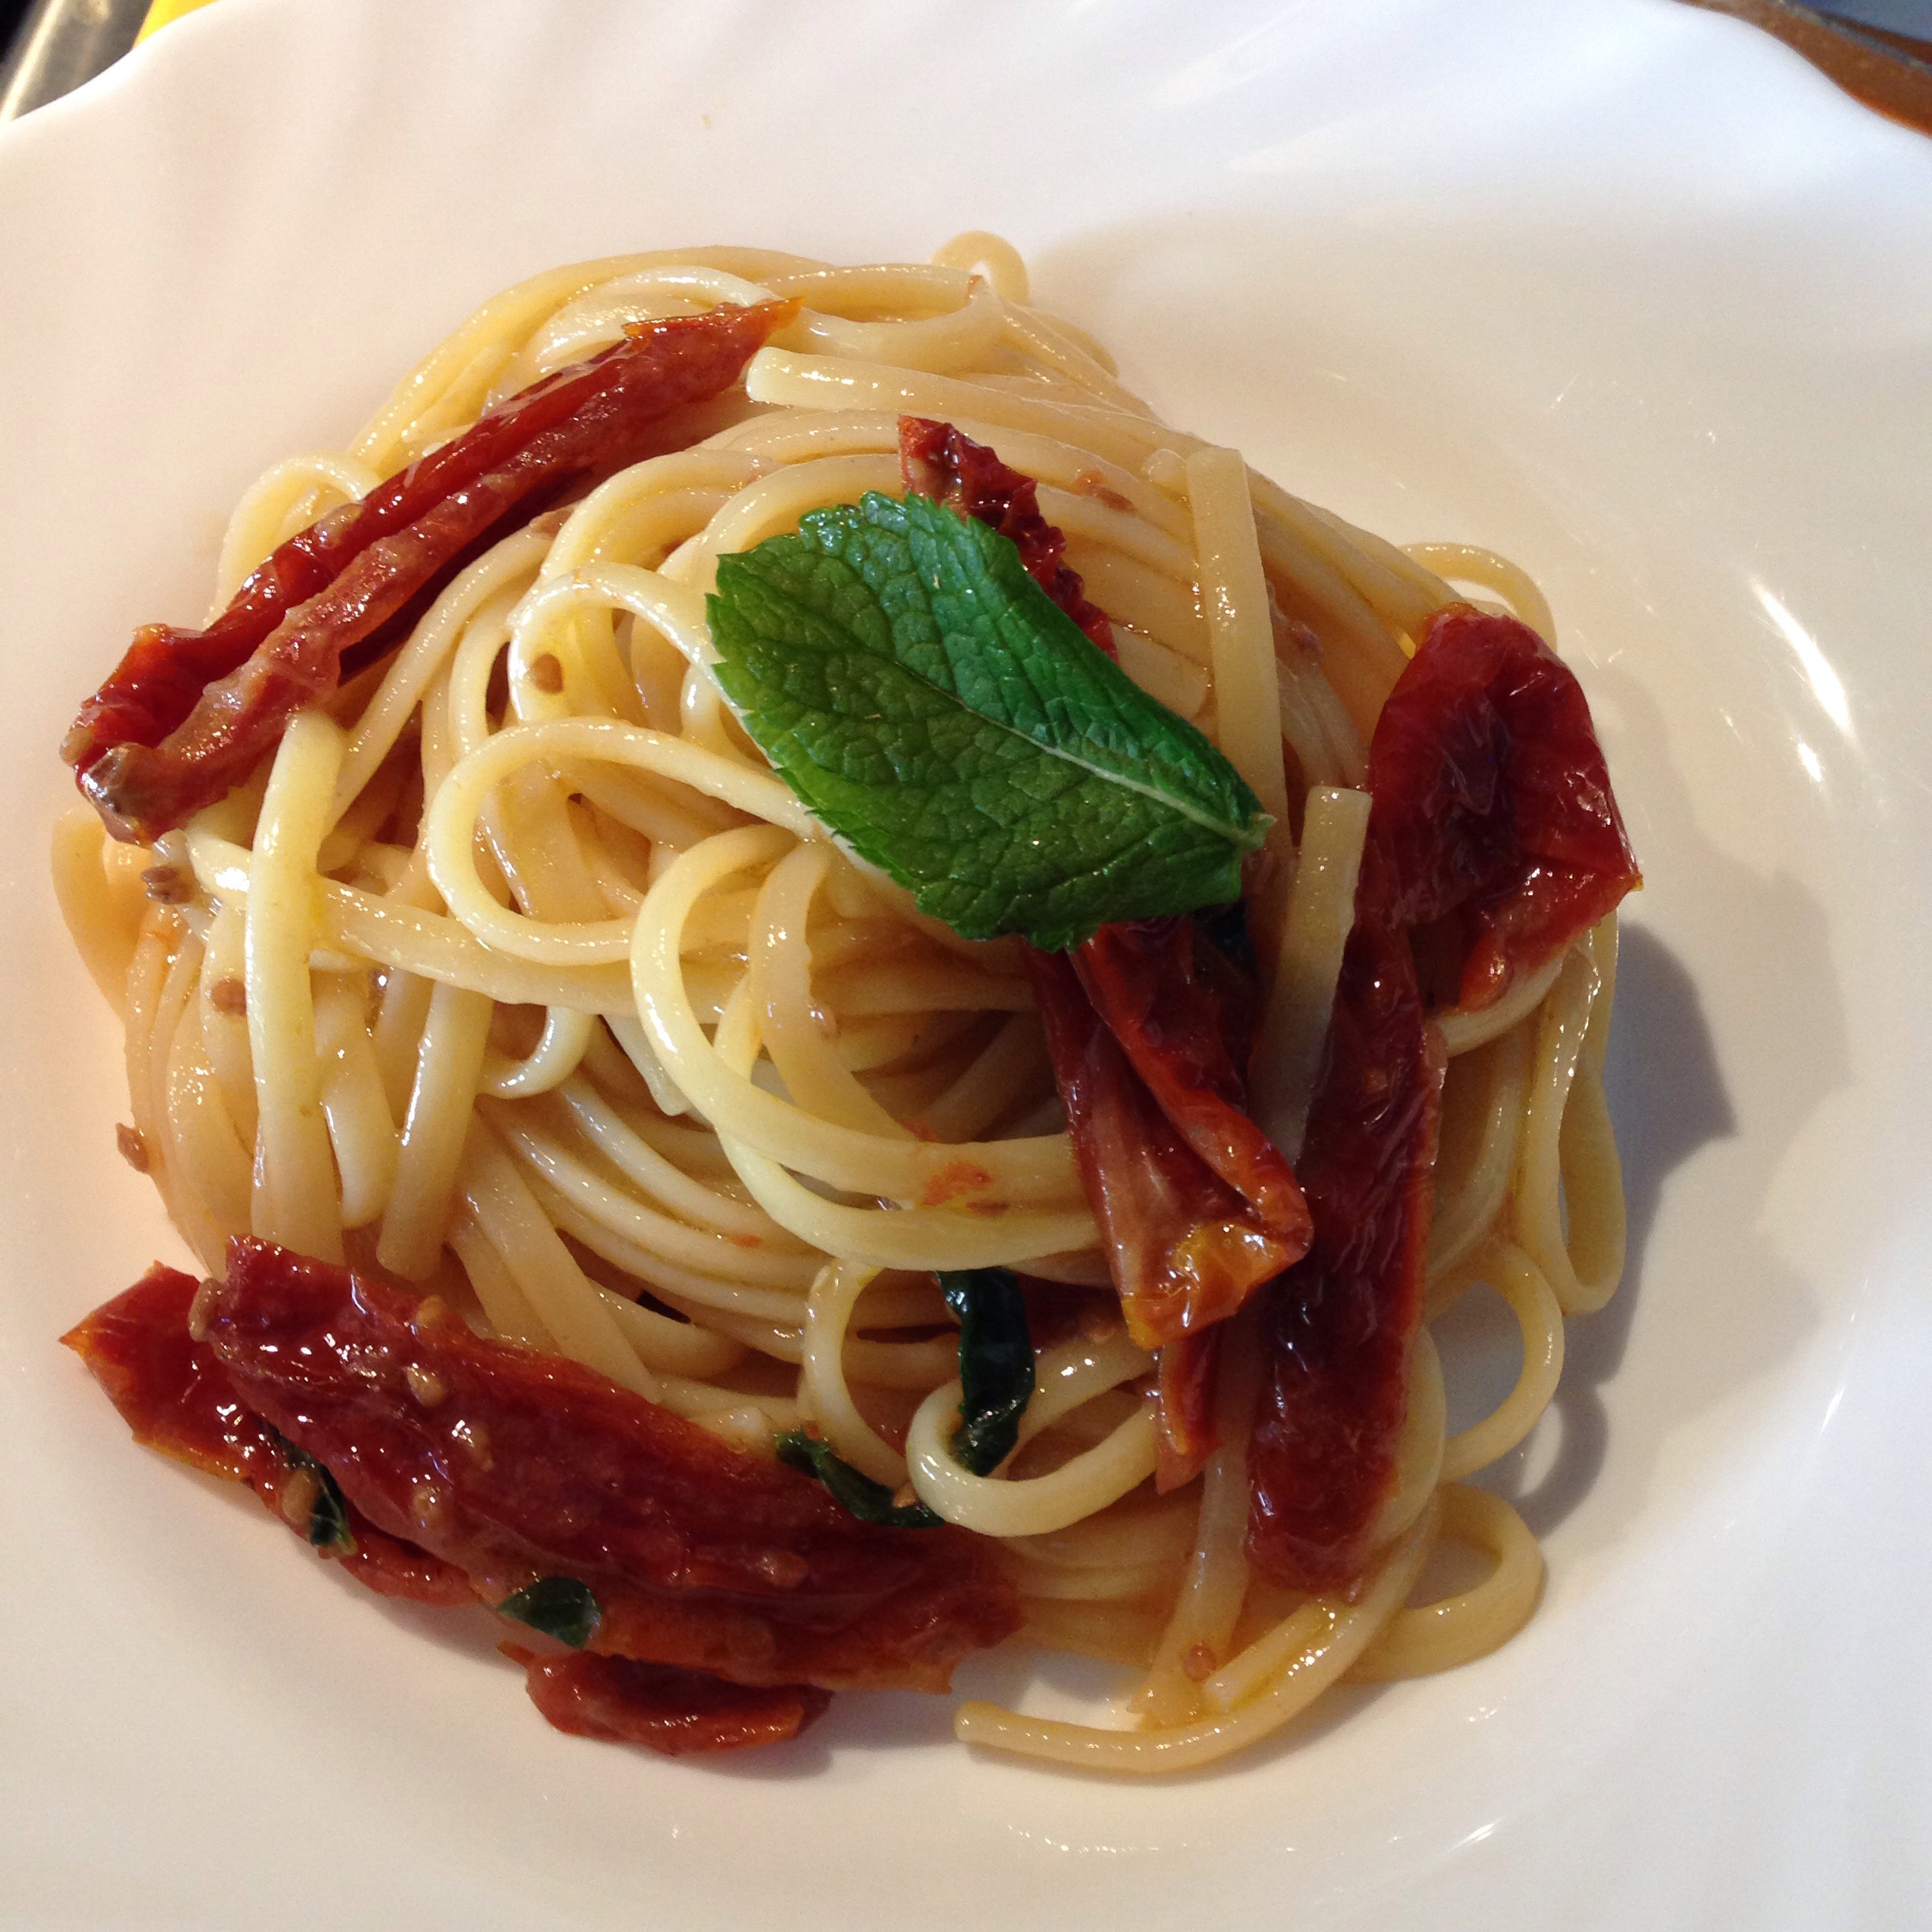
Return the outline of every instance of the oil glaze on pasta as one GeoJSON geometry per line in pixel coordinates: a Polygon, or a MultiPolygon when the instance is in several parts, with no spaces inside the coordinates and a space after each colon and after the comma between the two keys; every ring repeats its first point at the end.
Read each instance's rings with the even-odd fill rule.
{"type": "Polygon", "coordinates": [[[1014,251],[974,234],[921,263],[848,268],[732,247],[616,257],[551,271],[493,299],[428,356],[346,450],[278,464],[235,511],[208,628],[149,627],[67,744],[93,798],[59,827],[54,874],[76,942],[125,1027],[132,1120],[120,1129],[209,1281],[159,1269],[69,1336],[142,1441],[256,1488],[271,1511],[370,1587],[447,1608],[486,1604],[552,1723],[669,1752],[781,1742],[852,1683],[942,1687],[959,1657],[1002,1640],[1089,1652],[1141,1673],[1121,1723],[1079,1726],[968,1702],[956,1729],[980,1746],[1122,1773],[1198,1766],[1278,1729],[1335,1683],[1443,1670],[1494,1649],[1533,1612],[1542,1558],[1510,1505],[1466,1480],[1524,1439],[1557,1385],[1565,1319],[1601,1306],[1622,1267],[1623,1199],[1601,1084],[1620,896],[1637,882],[1581,694],[1520,571],[1458,549],[1459,585],[1151,415],[1080,328],[1034,305],[1014,251]],[[1014,538],[1033,576],[1138,686],[1214,742],[1272,821],[1234,915],[1103,933],[1068,959],[960,938],[825,833],[724,701],[706,606],[721,556],[751,550],[817,509],[912,487],[1014,538]],[[990,1473],[960,1462],[958,1331],[934,1271],[1013,1270],[1035,1361],[1015,1450],[990,1473]],[[1480,1283],[1516,1318],[1523,1367],[1498,1410],[1452,1437],[1429,1321],[1480,1283]],[[884,1500],[866,1524],[773,1449],[800,1430],[884,1500]],[[1485,1553],[1484,1580],[1440,1602],[1417,1596],[1444,1539],[1485,1553]],[[1122,1159],[1163,1133],[1159,1187],[1128,1189],[1122,1159]],[[593,1466],[616,1503],[601,1522],[564,1479],[593,1466]],[[326,1374],[326,1335],[369,1371],[326,1374]]]}

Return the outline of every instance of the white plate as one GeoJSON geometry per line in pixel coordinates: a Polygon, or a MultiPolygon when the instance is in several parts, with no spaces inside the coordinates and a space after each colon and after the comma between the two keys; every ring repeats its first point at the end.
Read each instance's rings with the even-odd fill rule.
{"type": "Polygon", "coordinates": [[[6,646],[6,1219],[0,1432],[10,1648],[0,1694],[0,1907],[31,1925],[881,1926],[1905,1926],[1932,1898],[1932,1715],[1922,1637],[1927,1560],[1927,1017],[1915,948],[1928,930],[1927,432],[1932,414],[1932,145],[1855,108],[1777,45],[1727,21],[1649,0],[1167,7],[1092,0],[816,0],[813,6],[223,0],[0,140],[0,633],[6,646]],[[140,620],[199,611],[226,507],[270,459],[341,439],[418,352],[486,294],[545,264],[624,248],[728,238],[854,260],[919,253],[966,226],[1001,229],[1032,256],[1043,297],[1098,331],[1166,414],[1245,448],[1286,483],[1397,537],[1461,537],[1506,548],[1543,580],[1597,709],[1649,884],[1631,918],[1614,1091],[1634,1206],[1634,1277],[1607,1314],[1577,1327],[1559,1410],[1516,1475],[1551,1563],[1547,1600],[1524,1637],[1481,1664],[1370,1696],[1226,1772],[1148,1788],[1046,1774],[953,1747],[941,1702],[849,1697],[803,1746],[747,1762],[671,1764],[550,1734],[485,1642],[366,1599],[285,1548],[253,1503],[138,1452],[55,1335],[176,1241],[112,1151],[118,1042],[59,934],[43,868],[60,727],[140,620]]]}

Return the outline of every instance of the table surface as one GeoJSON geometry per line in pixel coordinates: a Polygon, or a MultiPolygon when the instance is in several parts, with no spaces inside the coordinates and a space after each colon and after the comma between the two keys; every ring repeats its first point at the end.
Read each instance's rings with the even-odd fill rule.
{"type": "Polygon", "coordinates": [[[1932,133],[1932,41],[1840,21],[1786,0],[1688,0],[1690,3],[1742,19],[1776,36],[1809,59],[1852,95],[1886,116],[1926,133],[1932,133]]]}

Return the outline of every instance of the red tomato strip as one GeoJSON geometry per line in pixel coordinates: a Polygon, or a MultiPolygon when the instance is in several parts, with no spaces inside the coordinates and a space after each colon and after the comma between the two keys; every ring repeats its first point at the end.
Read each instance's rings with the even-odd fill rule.
{"type": "Polygon", "coordinates": [[[290,1465],[279,1434],[326,1465],[343,1492],[353,1551],[321,1550],[371,1589],[444,1608],[497,1601],[539,1574],[573,1574],[591,1585],[603,1615],[590,1653],[547,1656],[504,1646],[526,1669],[531,1698],[557,1728],[672,1753],[732,1749],[792,1738],[824,1712],[829,1690],[788,1677],[942,1689],[959,1655],[1009,1635],[1020,1621],[1011,1585],[963,1536],[859,1525],[803,1477],[738,1452],[576,1365],[478,1340],[449,1309],[256,1241],[232,1243],[229,1282],[206,1298],[207,1339],[190,1332],[197,1282],[161,1266],[66,1335],[141,1442],[205,1472],[247,1483],[300,1534],[313,1475],[290,1465]]]}
{"type": "Polygon", "coordinates": [[[208,1339],[246,1404],[328,1468],[350,1501],[376,1526],[459,1567],[491,1604],[545,1574],[573,1576],[592,1589],[603,1613],[592,1647],[601,1652],[713,1673],[743,1684],[945,1687],[960,1657],[1009,1635],[1020,1621],[1014,1592],[993,1560],[963,1534],[859,1523],[814,1482],[773,1461],[751,1456],[577,1363],[478,1338],[447,1306],[268,1245],[238,1238],[207,1318],[208,1339]]]}
{"type": "Polygon", "coordinates": [[[1608,914],[1640,881],[1580,684],[1533,631],[1514,620],[1460,606],[1439,613],[1385,705],[1372,736],[1368,769],[1372,803],[1370,835],[1387,858],[1388,919],[1410,930],[1451,922],[1460,975],[1449,997],[1467,1009],[1491,1005],[1518,975],[1536,970],[1608,914]]]}
{"type": "Polygon", "coordinates": [[[1028,952],[1029,968],[1085,1191],[1097,1219],[1130,1334],[1141,1346],[1163,1349],[1160,1486],[1171,1488],[1196,1471],[1215,1443],[1211,1421],[1213,1355],[1199,1340],[1305,1251],[1312,1234],[1309,1209],[1289,1165],[1245,1113],[1242,1074],[1252,1028],[1252,997],[1237,969],[1188,918],[1109,925],[1071,956],[1028,952]]]}
{"type": "Polygon", "coordinates": [[[1069,957],[1088,999],[1168,1120],[1198,1159],[1249,1204],[1258,1225],[1299,1253],[1310,1237],[1309,1211],[1289,1163],[1246,1113],[1245,1065],[1256,1023],[1259,988],[1189,917],[1105,925],[1069,957]]]}
{"type": "MultiPolygon", "coordinates": [[[[1029,965],[1084,1182],[1101,1229],[1131,1335],[1149,1349],[1211,1326],[1236,1312],[1251,1292],[1302,1254],[1310,1236],[1308,1211],[1286,1163],[1230,1098],[1206,1085],[1189,1085],[1189,1048],[1219,1015],[1195,982],[1182,982],[1162,996],[1166,1018],[1185,1015],[1190,999],[1200,1001],[1194,1033],[1171,1036],[1125,1019],[1133,1049],[1090,997],[1083,976],[1068,956],[1029,953],[1029,965]],[[1214,1126],[1230,1126],[1212,1165],[1200,1150],[1214,1126]],[[1163,1091],[1156,1094],[1136,1064],[1158,1058],[1163,1091]]],[[[1149,949],[1152,957],[1174,957],[1165,946],[1149,949]]],[[[1193,921],[1174,922],[1191,936],[1193,921]]]]}
{"type": "Polygon", "coordinates": [[[1514,620],[1458,606],[1436,616],[1384,706],[1369,749],[1372,813],[1355,911],[1299,1172],[1314,1217],[1313,1247],[1271,1292],[1271,1368],[1252,1443],[1249,1556],[1276,1581],[1307,1589],[1341,1589],[1361,1571],[1395,1477],[1413,1336],[1420,1318],[1443,1067],[1440,1036],[1427,1024],[1412,940],[1457,962],[1452,985],[1469,1006],[1492,1002],[1517,974],[1534,972],[1605,915],[1638,880],[1580,686],[1533,631],[1514,620]]]}
{"type": "Polygon", "coordinates": [[[1427,1025],[1406,935],[1359,918],[1346,949],[1322,1075],[1312,1103],[1299,1175],[1313,1215],[1314,1240],[1309,1256],[1274,1286],[1267,1306],[1272,1363],[1250,1445],[1249,1557],[1275,1580],[1309,1590],[1339,1589],[1358,1574],[1368,1554],[1377,1512],[1391,1488],[1406,1402],[1409,1356],[1420,1315],[1443,1065],[1439,1035],[1427,1025]]]}
{"type": "Polygon", "coordinates": [[[224,612],[203,631],[144,626],[109,680],[81,709],[62,752],[115,837],[144,841],[177,825],[242,781],[275,742],[289,717],[336,689],[345,651],[382,644],[475,553],[587,479],[652,454],[656,427],[675,409],[717,395],[796,305],[768,304],[636,326],[623,342],[526,388],[484,417],[464,435],[383,482],[360,503],[334,511],[283,545],[244,582],[224,612]]]}
{"type": "Polygon", "coordinates": [[[1084,597],[1082,578],[1064,564],[1065,535],[1039,511],[1035,481],[1005,465],[994,451],[945,422],[904,416],[899,421],[901,473],[906,489],[945,504],[959,513],[981,522],[1014,542],[1030,575],[1097,647],[1112,657],[1114,653],[1110,623],[1104,612],[1084,597]]]}
{"type": "Polygon", "coordinates": [[[667,1755],[741,1749],[789,1740],[822,1715],[830,1702],[830,1693],[810,1686],[743,1687],[693,1672],[582,1652],[541,1657],[519,1645],[504,1644],[503,1653],[526,1668],[530,1698],[552,1727],[572,1735],[642,1745],[667,1755]]]}
{"type": "MultiPolygon", "coordinates": [[[[80,1323],[62,1340],[80,1356],[140,1442],[193,1468],[252,1486],[271,1512],[287,1523],[283,1500],[295,1474],[267,1425],[241,1402],[224,1368],[211,1349],[189,1333],[189,1311],[200,1284],[184,1273],[157,1264],[140,1282],[80,1323]]],[[[474,1601],[470,1582],[460,1570],[372,1526],[351,1504],[346,1513],[353,1552],[325,1546],[317,1554],[338,1560],[347,1573],[377,1593],[445,1608],[474,1601]]]]}

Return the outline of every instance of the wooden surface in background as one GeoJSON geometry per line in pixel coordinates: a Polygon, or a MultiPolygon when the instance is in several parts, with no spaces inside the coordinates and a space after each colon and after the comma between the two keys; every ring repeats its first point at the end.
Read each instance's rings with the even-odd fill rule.
{"type": "MultiPolygon", "coordinates": [[[[1687,3],[1736,17],[1777,36],[1813,62],[1852,95],[1896,121],[1932,134],[1932,42],[1833,21],[1789,0],[1685,0],[1687,3]]],[[[0,120],[29,110],[73,86],[115,58],[131,43],[141,9],[128,0],[37,0],[31,26],[22,28],[28,0],[0,0],[0,120]],[[55,43],[86,41],[88,58],[62,58],[55,43]],[[45,45],[34,51],[26,44],[39,27],[45,45]],[[114,16],[132,15],[125,32],[114,16]]],[[[151,0],[139,31],[143,37],[208,0],[151,0]]]]}
{"type": "Polygon", "coordinates": [[[1687,3],[1739,17],[1773,34],[1812,62],[1848,92],[1875,110],[1922,132],[1932,133],[1932,43],[1830,20],[1784,0],[1687,0],[1687,3]]]}

